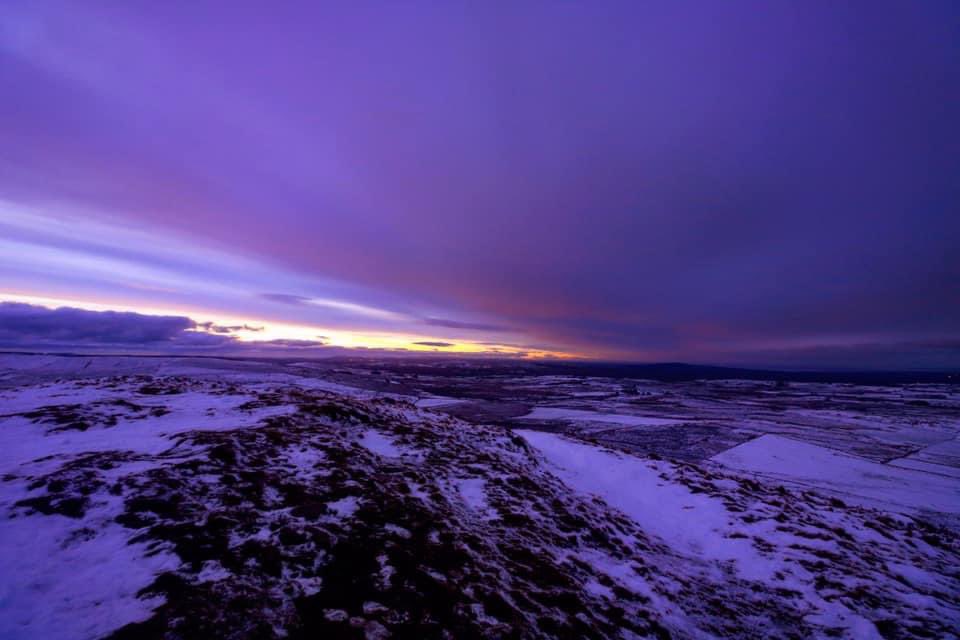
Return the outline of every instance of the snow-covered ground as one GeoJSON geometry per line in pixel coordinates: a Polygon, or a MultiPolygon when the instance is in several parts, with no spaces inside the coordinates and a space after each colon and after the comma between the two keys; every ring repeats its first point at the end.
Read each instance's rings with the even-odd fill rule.
{"type": "MultiPolygon", "coordinates": [[[[848,514],[815,503],[803,506],[815,508],[800,520],[802,526],[783,526],[795,518],[775,517],[773,522],[764,518],[764,506],[751,499],[745,503],[736,500],[739,487],[736,477],[714,480],[709,487],[685,482],[679,468],[668,462],[648,460],[586,444],[555,433],[520,430],[519,434],[544,456],[553,472],[578,493],[598,498],[631,518],[640,528],[679,555],[687,557],[691,568],[704,560],[729,569],[734,576],[759,584],[756,590],[785,591],[805,603],[807,621],[831,626],[830,635],[855,638],[881,638],[880,629],[847,600],[830,598],[825,593],[842,585],[849,589],[861,581],[853,571],[828,590],[819,587],[816,572],[811,572],[811,555],[844,553],[843,547],[822,532],[842,533],[842,538],[864,545],[884,543],[889,534],[851,520],[848,514]]],[[[927,606],[932,615],[945,615],[956,623],[959,619],[957,583],[888,555],[878,554],[901,585],[890,583],[905,605],[927,606]],[[935,604],[931,598],[913,591],[921,585],[934,586],[934,591],[954,592],[944,603],[935,604]]],[[[800,442],[797,448],[771,446],[770,440],[778,436],[763,436],[765,450],[797,457],[764,458],[764,471],[793,463],[812,472],[817,469],[843,468],[841,460],[819,458],[800,442]]],[[[927,491],[910,496],[916,500],[931,499],[930,487],[921,487],[927,491]]],[[[847,481],[864,469],[838,476],[847,481]]],[[[939,506],[958,507],[956,501],[939,506]]],[[[853,545],[845,552],[856,552],[853,545]]]]}
{"type": "Polygon", "coordinates": [[[418,399],[415,404],[419,407],[424,408],[429,408],[447,406],[464,402],[461,399],[444,397],[427,397],[418,399]]]}
{"type": "Polygon", "coordinates": [[[960,479],[955,475],[931,472],[929,468],[911,469],[895,463],[882,464],[816,445],[773,434],[766,434],[714,456],[713,460],[734,469],[758,474],[778,480],[839,495],[846,501],[901,511],[918,512],[927,510],[950,513],[960,513],[960,479]]]}
{"type": "MultiPolygon", "coordinates": [[[[958,513],[957,476],[936,469],[955,469],[951,422],[930,409],[922,421],[899,422],[889,413],[872,424],[859,413],[778,412],[785,433],[754,433],[757,419],[714,459],[687,462],[637,455],[560,434],[531,430],[543,421],[561,420],[584,438],[707,433],[714,410],[651,384],[621,400],[611,382],[552,378],[502,382],[505,387],[548,389],[553,404],[520,413],[524,430],[464,422],[443,414],[452,396],[428,396],[401,384],[398,393],[355,387],[302,366],[193,360],[145,359],[138,374],[134,358],[68,358],[16,356],[0,366],[0,519],[0,638],[275,637],[406,637],[951,638],[960,626],[960,542],[946,515],[958,513]],[[903,452],[892,460],[855,454],[870,441],[903,452]],[[799,440],[791,419],[814,425],[811,441],[799,440]],[[833,440],[847,449],[827,448],[827,426],[848,426],[833,440]]],[[[911,399],[943,395],[941,391],[903,391],[911,399]]],[[[742,393],[743,384],[722,388],[722,393],[742,393]]]]}
{"type": "Polygon", "coordinates": [[[536,407],[534,410],[518,419],[523,420],[559,420],[566,421],[599,422],[633,426],[650,426],[673,425],[684,422],[683,420],[635,415],[615,414],[557,407],[536,407]]]}
{"type": "Polygon", "coordinates": [[[180,560],[166,549],[149,549],[145,543],[131,543],[130,531],[114,520],[123,513],[123,500],[109,494],[69,496],[56,503],[45,501],[44,483],[18,483],[15,479],[50,477],[90,458],[103,457],[103,483],[155,468],[166,461],[183,460],[201,453],[184,444],[182,437],[187,432],[229,430],[260,424],[263,419],[288,413],[291,408],[282,406],[253,410],[239,408],[256,396],[227,385],[175,383],[177,394],[165,395],[174,385],[149,387],[153,382],[131,379],[102,384],[79,381],[48,383],[0,392],[0,479],[0,511],[6,514],[0,522],[0,638],[60,638],[99,637],[130,622],[146,619],[160,601],[156,597],[138,598],[136,593],[150,584],[158,573],[178,568],[180,560]],[[17,504],[33,505],[42,518],[28,516],[17,504]]]}
{"type": "Polygon", "coordinates": [[[557,475],[575,490],[600,497],[609,505],[628,515],[647,532],[656,536],[663,542],[692,555],[713,560],[735,562],[739,573],[772,578],[772,570],[761,560],[747,538],[729,538],[730,515],[722,501],[702,492],[695,493],[684,484],[670,481],[664,475],[671,465],[664,462],[646,460],[576,441],[558,434],[532,431],[518,431],[520,435],[544,455],[557,475]]]}
{"type": "MultiPolygon", "coordinates": [[[[766,588],[773,590],[790,570],[783,562],[759,551],[748,535],[736,535],[738,521],[720,499],[701,492],[695,493],[683,483],[669,480],[669,464],[640,460],[634,457],[580,443],[560,435],[528,431],[520,434],[545,456],[554,471],[573,489],[586,495],[598,497],[610,506],[623,512],[660,543],[687,557],[692,568],[704,560],[730,569],[738,577],[763,583],[766,588]]],[[[821,601],[809,603],[813,615],[818,615],[824,603],[833,616],[832,623],[845,632],[862,637],[879,637],[870,624],[851,611],[836,612],[838,608],[821,601]]],[[[625,585],[634,582],[628,576],[625,585]]]]}

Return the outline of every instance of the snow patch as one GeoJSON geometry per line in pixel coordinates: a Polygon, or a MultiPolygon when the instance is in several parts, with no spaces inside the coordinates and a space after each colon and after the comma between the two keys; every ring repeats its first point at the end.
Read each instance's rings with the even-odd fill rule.
{"type": "Polygon", "coordinates": [[[481,478],[457,479],[457,487],[461,496],[470,508],[476,510],[485,510],[489,509],[486,494],[486,482],[481,478]]]}
{"type": "Polygon", "coordinates": [[[779,564],[759,555],[747,539],[726,537],[731,520],[730,515],[720,500],[701,493],[696,494],[684,485],[664,479],[656,463],[571,440],[558,434],[521,430],[515,432],[540,451],[552,466],[554,471],[568,486],[579,492],[599,497],[637,522],[643,530],[662,539],[667,545],[698,557],[721,561],[734,561],[742,577],[768,581],[779,568],[779,564]]]}
{"type": "Polygon", "coordinates": [[[429,408],[445,406],[462,403],[466,400],[446,397],[429,397],[427,398],[421,398],[415,401],[416,406],[422,408],[429,408]]]}
{"type": "Polygon", "coordinates": [[[912,511],[922,508],[960,514],[960,478],[936,474],[874,462],[827,448],[773,434],[766,434],[716,455],[712,459],[730,468],[759,474],[786,482],[812,487],[832,493],[840,493],[845,500],[871,506],[897,507],[901,510],[912,511]]]}
{"type": "Polygon", "coordinates": [[[378,430],[369,429],[364,432],[359,441],[363,447],[375,454],[386,457],[400,457],[405,452],[403,448],[399,447],[392,438],[388,437],[378,430]]]}
{"type": "Polygon", "coordinates": [[[327,508],[342,518],[346,518],[352,516],[357,510],[359,502],[357,496],[349,496],[333,502],[327,503],[327,508]]]}
{"type": "MultiPolygon", "coordinates": [[[[0,619],[0,638],[7,640],[31,639],[68,640],[98,638],[126,624],[146,620],[163,599],[139,599],[136,593],[149,585],[158,574],[179,567],[180,559],[166,551],[147,556],[146,544],[128,544],[132,532],[112,522],[113,513],[91,513],[82,521],[59,515],[4,516],[0,523],[0,619]],[[96,518],[97,526],[90,527],[92,518],[96,518]]],[[[10,505],[2,504],[0,509],[6,514],[10,505]]]]}

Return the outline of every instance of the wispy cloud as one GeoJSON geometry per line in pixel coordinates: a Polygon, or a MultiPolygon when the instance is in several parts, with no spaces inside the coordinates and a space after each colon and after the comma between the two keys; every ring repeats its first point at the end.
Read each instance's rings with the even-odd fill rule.
{"type": "Polygon", "coordinates": [[[298,348],[304,348],[321,347],[326,346],[326,342],[319,340],[287,339],[272,339],[274,340],[262,341],[255,341],[251,344],[259,345],[298,348]]]}
{"type": "Polygon", "coordinates": [[[211,321],[196,323],[196,327],[212,333],[223,334],[228,334],[242,332],[263,332],[265,328],[262,326],[254,326],[245,324],[241,325],[218,325],[211,321]]]}
{"type": "Polygon", "coordinates": [[[263,293],[259,296],[267,300],[284,304],[295,305],[304,305],[310,303],[310,298],[304,296],[280,293],[263,293]]]}
{"type": "Polygon", "coordinates": [[[503,332],[509,330],[506,326],[484,323],[461,321],[449,319],[435,318],[428,317],[423,320],[424,324],[431,326],[454,329],[471,330],[486,332],[503,332]]]}
{"type": "Polygon", "coordinates": [[[385,320],[404,321],[410,318],[403,314],[363,304],[337,299],[318,297],[312,297],[280,293],[266,293],[261,295],[262,298],[287,305],[322,307],[351,313],[372,318],[385,320]]]}

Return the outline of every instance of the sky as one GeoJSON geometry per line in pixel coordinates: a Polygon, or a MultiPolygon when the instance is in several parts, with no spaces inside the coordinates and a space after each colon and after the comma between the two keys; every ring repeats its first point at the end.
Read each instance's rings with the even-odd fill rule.
{"type": "Polygon", "coordinates": [[[960,6],[955,2],[394,2],[62,2],[6,0],[0,9],[0,301],[0,349],[27,346],[175,349],[382,349],[649,362],[668,361],[806,368],[958,368],[960,359],[960,6]]]}

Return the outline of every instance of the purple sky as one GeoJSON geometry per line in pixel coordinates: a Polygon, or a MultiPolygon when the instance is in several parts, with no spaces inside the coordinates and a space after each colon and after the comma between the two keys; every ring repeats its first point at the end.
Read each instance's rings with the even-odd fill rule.
{"type": "Polygon", "coordinates": [[[445,2],[417,3],[57,2],[6,0],[0,6],[0,294],[205,317],[297,324],[315,331],[403,335],[407,344],[426,346],[497,343],[492,349],[551,350],[605,358],[790,366],[907,367],[960,366],[960,11],[957,2],[445,2]]]}

